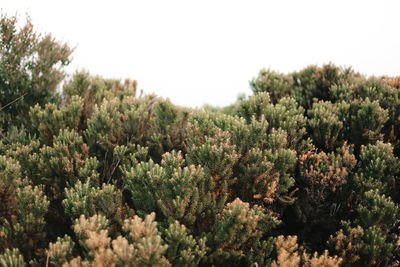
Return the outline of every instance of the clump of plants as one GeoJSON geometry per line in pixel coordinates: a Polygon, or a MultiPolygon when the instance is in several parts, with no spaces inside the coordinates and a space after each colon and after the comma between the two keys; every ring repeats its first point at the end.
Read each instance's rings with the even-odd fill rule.
{"type": "Polygon", "coordinates": [[[394,266],[400,262],[399,237],[399,182],[400,106],[398,77],[366,77],[352,70],[333,65],[313,66],[288,74],[263,69],[250,83],[254,94],[226,108],[195,109],[176,106],[168,100],[152,95],[137,95],[137,82],[133,80],[120,81],[91,75],[83,70],[66,79],[62,68],[69,63],[72,49],[50,36],[36,33],[30,21],[20,28],[16,17],[1,16],[0,25],[0,266],[319,266],[394,266]],[[56,93],[56,87],[65,79],[61,93],[56,93]]]}

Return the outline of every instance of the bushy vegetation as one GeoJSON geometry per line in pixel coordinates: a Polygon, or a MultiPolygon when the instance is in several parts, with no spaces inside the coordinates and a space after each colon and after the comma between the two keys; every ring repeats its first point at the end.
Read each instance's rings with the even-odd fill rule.
{"type": "Polygon", "coordinates": [[[193,109],[177,106],[166,100],[153,95],[137,96],[137,82],[129,80],[123,82],[92,76],[84,71],[79,71],[66,81],[61,94],[56,93],[57,86],[64,78],[62,67],[69,62],[72,50],[49,35],[42,36],[34,32],[30,22],[18,29],[15,17],[9,18],[3,15],[0,22],[0,128],[0,266],[329,266],[397,266],[400,260],[399,225],[400,77],[366,77],[352,70],[329,64],[322,66],[310,66],[300,71],[286,74],[263,69],[250,83],[254,94],[226,108],[193,109]]]}

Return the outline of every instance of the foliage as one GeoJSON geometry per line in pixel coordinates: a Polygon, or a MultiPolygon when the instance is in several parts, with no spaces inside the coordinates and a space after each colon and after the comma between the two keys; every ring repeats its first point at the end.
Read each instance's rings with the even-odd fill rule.
{"type": "Polygon", "coordinates": [[[277,103],[285,96],[291,95],[294,86],[294,82],[292,77],[270,70],[262,69],[259,73],[257,78],[250,81],[250,85],[254,93],[261,92],[269,92],[273,103],[277,103]]]}
{"type": "Polygon", "coordinates": [[[399,229],[400,122],[399,77],[366,77],[351,70],[333,65],[309,66],[302,70],[286,74],[264,69],[250,82],[255,95],[240,98],[230,107],[194,109],[176,106],[171,101],[152,95],[137,95],[137,81],[128,79],[124,81],[93,76],[86,71],[79,71],[65,81],[61,94],[54,93],[63,76],[61,67],[68,63],[71,49],[49,37],[34,33],[30,22],[18,30],[15,17],[1,19],[0,57],[0,104],[4,105],[23,95],[20,99],[0,111],[0,266],[231,266],[394,266],[400,262],[399,229]]]}
{"type": "Polygon", "coordinates": [[[45,224],[44,216],[48,210],[49,202],[47,198],[44,194],[41,186],[37,186],[33,187],[29,185],[27,180],[22,178],[21,169],[18,162],[10,158],[4,156],[0,156],[0,186],[1,190],[0,195],[1,202],[0,207],[0,249],[2,252],[6,249],[19,248],[25,259],[31,259],[38,254],[43,247],[46,235],[43,231],[45,224]]]}
{"type": "Polygon", "coordinates": [[[380,265],[387,265],[390,260],[394,247],[394,236],[390,234],[397,220],[398,207],[390,198],[380,194],[378,190],[370,190],[364,194],[364,199],[359,205],[357,209],[357,216],[354,222],[347,221],[342,223],[342,227],[329,241],[337,252],[341,255],[346,265],[352,266],[380,265]]]}
{"type": "Polygon", "coordinates": [[[316,251],[312,256],[306,252],[303,248],[299,248],[296,236],[289,236],[286,238],[282,235],[277,238],[276,242],[277,254],[277,261],[274,261],[271,266],[273,267],[282,266],[305,266],[309,267],[326,266],[333,267],[338,266],[342,263],[342,259],[336,256],[333,257],[328,255],[328,251],[324,250],[323,254],[319,256],[316,251]]]}
{"type": "Polygon", "coordinates": [[[27,116],[30,108],[36,104],[43,106],[49,102],[54,100],[54,94],[58,85],[63,79],[65,75],[63,71],[63,67],[69,64],[72,50],[68,45],[57,41],[49,34],[44,35],[36,33],[29,17],[23,26],[19,28],[18,25],[17,16],[8,17],[2,13],[0,20],[0,92],[0,106],[3,108],[0,111],[0,127],[6,129],[13,125],[27,124],[29,121],[27,116]]]}
{"type": "Polygon", "coordinates": [[[12,250],[6,249],[4,253],[0,255],[0,262],[1,266],[6,267],[22,267],[26,266],[23,256],[22,256],[17,248],[16,248],[12,250]]]}
{"type": "Polygon", "coordinates": [[[165,240],[168,244],[167,257],[170,261],[173,266],[197,266],[207,253],[206,238],[199,238],[198,240],[194,239],[192,235],[189,235],[185,225],[181,224],[177,221],[174,222],[176,223],[170,224],[169,228],[165,230],[165,240]]]}
{"type": "Polygon", "coordinates": [[[322,101],[313,104],[312,108],[308,110],[308,125],[312,138],[314,144],[325,151],[332,151],[334,148],[338,147],[342,138],[346,120],[346,116],[349,111],[350,105],[345,102],[332,103],[328,101],[322,101]]]}

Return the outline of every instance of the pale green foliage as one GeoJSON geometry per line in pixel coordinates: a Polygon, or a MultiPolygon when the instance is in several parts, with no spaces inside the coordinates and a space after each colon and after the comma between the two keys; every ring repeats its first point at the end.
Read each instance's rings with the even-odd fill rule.
{"type": "Polygon", "coordinates": [[[323,149],[327,151],[331,151],[340,144],[339,140],[343,134],[344,121],[346,120],[348,111],[350,107],[350,105],[344,102],[332,104],[331,102],[327,101],[321,101],[313,104],[312,108],[308,110],[308,126],[310,127],[313,143],[319,148],[323,149]]]}
{"type": "Polygon", "coordinates": [[[351,68],[345,67],[338,67],[330,63],[322,66],[321,67],[314,65],[309,66],[299,71],[289,74],[289,75],[293,77],[294,85],[294,92],[292,95],[300,105],[307,109],[311,108],[315,100],[328,100],[331,96],[329,89],[337,84],[341,84],[344,82],[355,82],[360,76],[359,74],[354,72],[351,68]]]}
{"type": "Polygon", "coordinates": [[[98,161],[95,158],[89,159],[88,146],[83,141],[82,137],[77,132],[68,130],[60,130],[59,135],[55,138],[52,146],[44,146],[40,151],[39,160],[37,168],[38,168],[40,182],[46,184],[52,192],[54,198],[61,198],[61,195],[65,187],[74,185],[79,180],[85,182],[89,177],[93,185],[98,185],[99,181],[99,176],[97,170],[98,161]]]}
{"type": "Polygon", "coordinates": [[[90,217],[96,214],[101,214],[110,219],[121,217],[122,194],[112,185],[103,184],[101,188],[91,186],[90,179],[88,179],[83,185],[81,181],[77,182],[73,188],[65,189],[65,195],[66,197],[62,202],[66,214],[72,219],[78,218],[82,214],[88,217],[90,217]]]}
{"type": "Polygon", "coordinates": [[[87,139],[93,143],[89,143],[90,147],[94,146],[98,146],[103,150],[107,151],[111,141],[116,141],[116,137],[114,132],[121,129],[121,123],[119,119],[122,115],[119,111],[120,107],[120,101],[116,98],[110,101],[105,99],[100,106],[94,106],[93,114],[90,119],[87,123],[87,128],[85,132],[87,139]]]}
{"type": "Polygon", "coordinates": [[[139,266],[168,266],[170,265],[166,258],[163,255],[166,253],[168,246],[163,244],[164,243],[161,237],[158,232],[157,228],[157,224],[154,220],[156,215],[153,213],[146,216],[144,221],[136,215],[133,219],[125,220],[123,227],[123,231],[127,232],[127,239],[134,244],[135,249],[136,247],[137,253],[136,264],[139,266]]]}
{"type": "Polygon", "coordinates": [[[379,190],[371,190],[366,192],[363,200],[357,208],[358,218],[355,223],[363,227],[367,227],[373,225],[381,228],[385,231],[391,229],[397,220],[398,207],[390,198],[380,194],[379,190]]]}
{"type": "Polygon", "coordinates": [[[48,257],[51,264],[55,266],[62,266],[63,263],[71,259],[72,259],[73,251],[75,244],[72,240],[68,235],[66,235],[62,238],[58,237],[56,242],[55,243],[51,243],[49,244],[48,257]]]}
{"type": "Polygon", "coordinates": [[[45,105],[45,108],[43,109],[38,105],[36,105],[30,109],[30,117],[33,128],[37,130],[39,134],[39,138],[42,143],[48,144],[52,144],[54,136],[58,135],[61,129],[66,129],[73,130],[77,131],[79,129],[81,114],[83,110],[83,103],[82,98],[78,96],[74,96],[68,106],[66,106],[59,108],[54,104],[50,103],[45,105]]]}
{"type": "Polygon", "coordinates": [[[85,124],[92,114],[94,106],[102,103],[104,99],[110,100],[116,97],[121,99],[127,96],[135,97],[137,88],[137,81],[126,79],[124,83],[121,83],[120,80],[114,79],[106,79],[99,76],[91,76],[88,71],[82,71],[77,71],[69,81],[63,86],[63,96],[64,94],[66,104],[73,102],[74,97],[79,96],[83,98],[83,109],[82,120],[85,124]]]}
{"type": "Polygon", "coordinates": [[[288,143],[290,148],[296,148],[296,145],[302,140],[306,133],[306,127],[307,118],[304,114],[304,110],[293,98],[289,97],[284,98],[280,99],[279,103],[274,105],[274,110],[269,113],[265,114],[265,117],[272,127],[277,128],[275,129],[281,128],[287,132],[288,136],[288,143]]]}
{"type": "Polygon", "coordinates": [[[187,115],[184,111],[177,108],[169,102],[151,95],[143,98],[124,97],[122,101],[117,98],[110,100],[105,99],[101,105],[94,107],[93,115],[88,121],[88,125],[85,134],[91,142],[89,144],[92,149],[105,151],[109,151],[117,145],[126,145],[129,143],[133,143],[149,147],[151,155],[159,158],[164,153],[174,147],[182,148],[183,144],[183,129],[179,128],[184,121],[187,115]]]}
{"type": "Polygon", "coordinates": [[[293,82],[293,77],[286,75],[270,70],[262,69],[259,73],[257,78],[255,78],[250,81],[250,85],[254,93],[263,92],[268,92],[271,97],[273,102],[276,103],[284,96],[288,96],[292,93],[294,85],[293,82]]]}
{"type": "Polygon", "coordinates": [[[237,261],[247,256],[249,258],[258,258],[257,255],[251,255],[255,252],[257,252],[257,245],[261,245],[260,240],[262,236],[276,226],[280,222],[270,214],[266,214],[262,208],[256,205],[252,207],[250,207],[249,203],[243,202],[237,198],[233,202],[226,204],[215,225],[215,233],[210,243],[213,250],[210,256],[212,260],[217,263],[229,260],[237,261]],[[251,251],[254,245],[255,251],[251,251]]]}
{"type": "Polygon", "coordinates": [[[353,98],[353,94],[356,89],[357,85],[352,83],[347,82],[349,81],[345,81],[340,83],[332,85],[329,89],[329,94],[330,92],[332,102],[342,102],[340,101],[347,102],[351,102],[352,98],[353,98]]]}
{"type": "Polygon", "coordinates": [[[123,145],[115,147],[113,152],[116,159],[124,163],[132,164],[136,164],[142,161],[146,161],[148,157],[148,147],[143,147],[139,145],[131,145],[131,143],[128,147],[123,145]]]}
{"type": "Polygon", "coordinates": [[[20,253],[17,247],[12,250],[6,249],[4,253],[2,254],[0,254],[0,266],[5,267],[22,267],[26,266],[23,257],[20,253]]]}
{"type": "MultiPolygon", "coordinates": [[[[219,183],[221,184],[221,191],[226,190],[228,185],[233,183],[232,177],[233,173],[233,167],[238,160],[239,156],[236,150],[236,146],[232,144],[229,133],[225,132],[220,129],[217,129],[215,134],[204,136],[203,140],[199,140],[189,134],[187,149],[187,160],[189,164],[200,165],[204,167],[207,173],[213,177],[218,176],[216,179],[221,179],[219,183]],[[202,142],[202,145],[197,143],[202,142]]],[[[190,129],[191,132],[196,131],[196,125],[194,125],[190,129]]]]}
{"type": "MultiPolygon", "coordinates": [[[[25,225],[25,231],[33,231],[33,230],[41,232],[45,224],[43,217],[47,211],[50,202],[44,194],[40,187],[37,186],[33,187],[28,185],[22,188],[18,188],[16,191],[15,205],[17,206],[18,213],[20,213],[18,220],[25,225]]],[[[14,229],[20,228],[14,224],[14,229]]]]}
{"type": "Polygon", "coordinates": [[[105,98],[101,105],[95,105],[92,116],[88,120],[86,129],[84,133],[89,145],[91,154],[95,155],[101,162],[100,166],[103,170],[101,177],[104,182],[108,182],[121,175],[117,166],[122,163],[118,157],[113,151],[115,147],[121,146],[125,146],[129,148],[129,153],[135,153],[135,146],[148,149],[148,156],[152,158],[155,162],[160,162],[162,154],[175,148],[181,151],[184,147],[184,143],[185,133],[182,125],[186,123],[187,112],[174,106],[168,101],[150,95],[142,98],[135,98],[131,96],[124,97],[122,100],[115,98],[108,100],[105,98]]]}
{"type": "Polygon", "coordinates": [[[207,252],[206,244],[206,238],[199,238],[198,240],[194,239],[192,235],[189,235],[185,226],[177,221],[173,222],[175,223],[170,224],[169,228],[165,230],[165,240],[168,245],[167,257],[173,266],[197,266],[200,262],[205,256],[207,252]]]}
{"type": "Polygon", "coordinates": [[[394,187],[396,180],[396,175],[400,170],[400,162],[398,158],[394,156],[392,144],[386,144],[380,141],[379,141],[374,145],[362,146],[360,154],[360,159],[358,165],[358,169],[357,176],[355,177],[357,185],[365,191],[372,189],[379,189],[381,192],[386,193],[393,192],[394,187]]]}
{"type": "MultiPolygon", "coordinates": [[[[218,179],[218,187],[221,197],[225,194],[230,194],[230,188],[238,188],[236,192],[245,201],[257,201],[261,199],[267,203],[271,203],[286,193],[293,183],[289,171],[293,166],[296,160],[296,152],[288,148],[288,137],[286,131],[270,127],[263,114],[257,119],[255,115],[251,116],[249,125],[244,119],[227,115],[207,114],[196,112],[192,115],[189,125],[189,132],[187,140],[188,150],[186,155],[188,162],[204,166],[211,176],[218,179]]],[[[247,102],[251,103],[247,107],[252,110],[258,107],[256,101],[263,101],[274,108],[269,102],[269,98],[265,99],[261,93],[247,102]]],[[[278,114],[271,112],[271,119],[278,114]]]]}
{"type": "Polygon", "coordinates": [[[38,153],[40,149],[40,142],[34,138],[26,137],[24,131],[20,131],[22,132],[17,134],[21,136],[12,136],[15,134],[11,133],[6,139],[5,137],[4,143],[0,144],[0,150],[8,157],[18,161],[21,169],[21,173],[25,176],[33,178],[37,173],[36,169],[38,160],[38,153]],[[23,142],[20,138],[26,138],[23,142]]]}
{"type": "Polygon", "coordinates": [[[203,168],[193,166],[183,167],[185,162],[180,152],[174,152],[163,154],[161,165],[156,164],[152,161],[140,163],[125,172],[126,180],[126,189],[131,192],[133,203],[139,214],[151,211],[159,211],[158,215],[163,216],[172,222],[178,220],[185,223],[187,227],[192,227],[196,223],[196,219],[205,218],[211,218],[214,216],[216,204],[212,189],[216,186],[210,178],[205,175],[203,168]]]}
{"type": "Polygon", "coordinates": [[[237,109],[237,114],[241,117],[245,118],[248,123],[250,123],[253,116],[255,116],[256,119],[260,119],[262,115],[265,117],[265,114],[270,113],[268,112],[272,111],[274,105],[271,103],[269,94],[264,92],[262,92],[254,95],[250,98],[247,100],[243,100],[239,102],[239,105],[237,109]]]}
{"type": "Polygon", "coordinates": [[[11,158],[4,156],[0,156],[0,172],[1,180],[0,178],[1,187],[3,191],[8,190],[12,191],[22,184],[21,173],[21,167],[18,161],[15,160],[11,158]]]}
{"type": "Polygon", "coordinates": [[[45,224],[44,216],[48,211],[49,201],[43,193],[42,187],[28,185],[26,179],[21,179],[22,175],[20,166],[18,162],[10,158],[4,156],[0,156],[0,196],[1,200],[0,209],[0,251],[5,248],[18,247],[26,257],[31,258],[40,246],[40,242],[44,240],[45,234],[43,231],[45,224]]]}
{"type": "Polygon", "coordinates": [[[269,130],[272,128],[278,129],[280,128],[284,130],[288,133],[288,142],[291,148],[295,148],[297,144],[301,141],[306,132],[305,126],[306,126],[307,119],[304,115],[304,110],[293,98],[287,97],[280,99],[279,103],[274,104],[270,102],[270,97],[265,93],[258,93],[247,100],[243,100],[239,102],[239,106],[236,114],[245,118],[247,122],[253,124],[254,122],[253,115],[259,121],[263,116],[268,123],[269,130]]]}
{"type": "Polygon", "coordinates": [[[372,143],[378,140],[383,136],[381,133],[385,123],[387,122],[389,118],[387,110],[382,108],[377,100],[372,101],[368,98],[358,104],[357,105],[353,104],[355,110],[351,116],[351,126],[349,130],[351,134],[350,141],[355,144],[363,144],[372,143]]]}
{"type": "Polygon", "coordinates": [[[241,195],[246,196],[250,192],[254,199],[263,199],[266,203],[271,203],[288,191],[288,190],[293,184],[293,180],[288,172],[296,160],[296,153],[292,150],[286,149],[286,138],[287,136],[285,131],[272,129],[271,133],[264,139],[268,145],[262,150],[258,147],[250,149],[241,159],[239,165],[242,174],[239,179],[243,191],[241,195]]]}
{"type": "Polygon", "coordinates": [[[45,233],[43,232],[45,225],[44,215],[47,213],[48,207],[50,202],[43,193],[42,189],[36,186],[34,187],[27,185],[27,186],[16,188],[16,194],[12,202],[7,203],[9,212],[13,212],[12,216],[7,215],[1,218],[0,232],[2,236],[1,237],[0,246],[10,246],[8,245],[18,246],[20,250],[24,252],[26,256],[32,257],[35,251],[38,247],[40,243],[45,237],[45,233]]]}
{"type": "Polygon", "coordinates": [[[393,227],[397,219],[398,207],[390,198],[380,194],[378,190],[372,190],[365,193],[363,201],[358,205],[357,212],[357,217],[353,224],[349,221],[342,223],[342,227],[329,241],[334,248],[343,258],[346,264],[352,264],[356,263],[361,265],[382,264],[387,263],[392,253],[394,247],[392,242],[388,242],[391,237],[387,234],[393,227]]]}

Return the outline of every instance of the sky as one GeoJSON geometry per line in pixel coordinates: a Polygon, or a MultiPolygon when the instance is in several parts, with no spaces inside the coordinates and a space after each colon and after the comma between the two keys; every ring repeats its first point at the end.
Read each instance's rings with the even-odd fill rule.
{"type": "Polygon", "coordinates": [[[241,1],[229,0],[177,1],[173,0],[111,1],[71,0],[67,1],[49,0],[0,0],[0,8],[9,15],[19,14],[23,18],[28,13],[37,31],[52,34],[57,40],[66,42],[75,49],[72,62],[67,69],[68,74],[84,69],[95,75],[121,79],[130,78],[138,81],[138,87],[146,93],[153,93],[168,98],[175,104],[196,107],[204,105],[225,106],[234,103],[240,93],[250,95],[249,81],[264,67],[283,73],[293,72],[312,64],[333,63],[340,66],[349,66],[366,75],[400,76],[400,21],[398,16],[400,1],[379,0],[373,1],[341,0],[267,1],[245,0],[241,1]]]}

